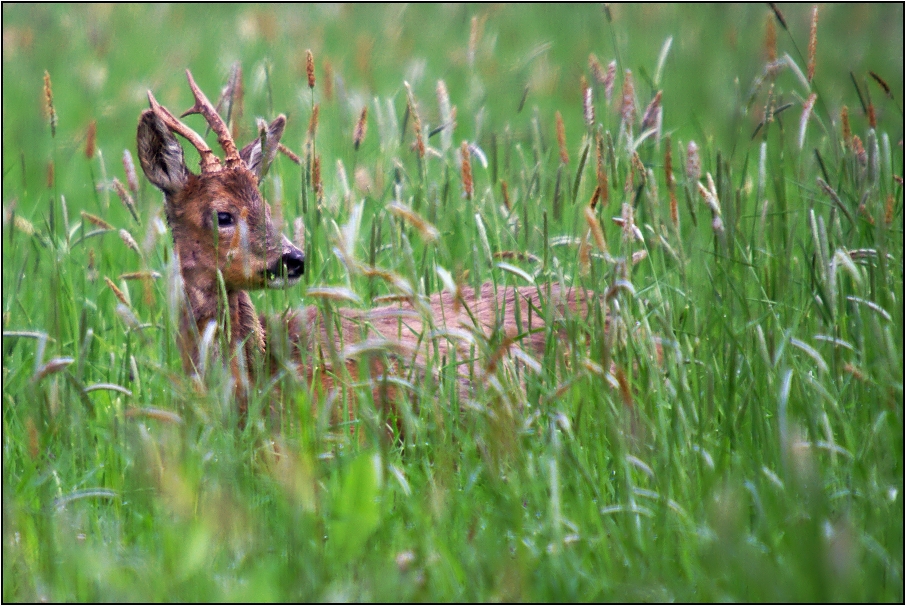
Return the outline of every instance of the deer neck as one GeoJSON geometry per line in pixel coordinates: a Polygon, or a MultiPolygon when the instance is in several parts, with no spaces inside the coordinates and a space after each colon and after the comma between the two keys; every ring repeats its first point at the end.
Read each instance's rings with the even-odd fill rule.
{"type": "Polygon", "coordinates": [[[215,276],[211,276],[209,272],[199,272],[192,268],[183,266],[182,273],[186,296],[186,307],[182,319],[180,342],[186,364],[191,363],[198,369],[199,344],[198,340],[202,338],[210,322],[215,321],[219,335],[229,329],[229,358],[235,374],[239,373],[237,355],[241,347],[246,368],[250,372],[253,365],[254,357],[263,353],[265,349],[264,329],[247,292],[243,290],[229,290],[225,293],[229,319],[229,326],[224,322],[223,305],[224,295],[215,276]]]}

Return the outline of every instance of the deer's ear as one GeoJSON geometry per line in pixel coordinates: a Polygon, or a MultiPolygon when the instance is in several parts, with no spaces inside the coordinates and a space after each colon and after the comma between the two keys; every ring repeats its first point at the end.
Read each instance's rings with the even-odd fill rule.
{"type": "Polygon", "coordinates": [[[152,183],[166,194],[173,194],[185,187],[190,173],[185,164],[183,149],[174,136],[159,117],[151,110],[145,110],[140,117],[137,132],[137,144],[138,156],[145,175],[152,183]]]}
{"type": "Polygon", "coordinates": [[[264,137],[264,145],[262,150],[262,136],[256,139],[244,147],[240,152],[240,156],[245,163],[247,168],[259,178],[266,174],[268,168],[275,157],[278,150],[279,142],[284,130],[286,122],[286,117],[282,114],[267,126],[264,137]]]}

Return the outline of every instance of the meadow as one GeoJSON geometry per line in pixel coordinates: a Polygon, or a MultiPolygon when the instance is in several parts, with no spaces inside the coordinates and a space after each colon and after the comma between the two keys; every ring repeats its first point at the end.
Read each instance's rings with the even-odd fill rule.
{"type": "MultiPolygon", "coordinates": [[[[904,510],[903,5],[850,5],[657,5],[3,5],[2,301],[2,597],[4,601],[903,601],[904,510]],[[200,377],[187,376],[176,344],[178,283],[162,195],[142,176],[135,150],[136,123],[150,91],[175,113],[191,106],[186,67],[213,101],[239,68],[243,93],[231,96],[231,116],[241,145],[257,134],[256,118],[288,117],[283,142],[301,161],[280,154],[261,185],[285,231],[307,253],[304,282],[290,290],[252,293],[259,312],[338,302],[315,293],[337,292],[365,309],[383,295],[437,293],[451,284],[572,285],[602,294],[600,313],[568,319],[565,339],[549,333],[543,357],[513,361],[499,338],[475,339],[469,393],[458,390],[454,360],[433,359],[431,373],[400,388],[394,440],[367,384],[345,384],[361,400],[350,422],[337,423],[337,397],[314,391],[286,369],[257,383],[252,411],[276,404],[279,419],[253,414],[240,424],[227,373],[215,363],[200,377]],[[351,257],[380,268],[395,281],[355,271],[351,257]]],[[[185,121],[204,134],[201,119],[185,121]]]]}

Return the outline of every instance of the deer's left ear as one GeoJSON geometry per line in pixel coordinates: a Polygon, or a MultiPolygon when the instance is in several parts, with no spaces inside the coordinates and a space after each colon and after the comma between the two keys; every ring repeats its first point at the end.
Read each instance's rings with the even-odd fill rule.
{"type": "Polygon", "coordinates": [[[247,145],[239,152],[248,169],[259,178],[264,175],[277,153],[280,139],[283,133],[286,122],[285,116],[281,114],[266,128],[264,134],[247,145]]]}

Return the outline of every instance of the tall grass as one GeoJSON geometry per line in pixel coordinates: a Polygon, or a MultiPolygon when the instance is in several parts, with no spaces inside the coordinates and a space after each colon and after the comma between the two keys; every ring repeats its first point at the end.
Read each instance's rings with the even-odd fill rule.
{"type": "Polygon", "coordinates": [[[571,7],[204,7],[98,7],[3,5],[3,599],[9,601],[618,600],[903,601],[903,215],[902,6],[790,7],[571,7]],[[147,89],[174,111],[190,100],[181,69],[189,66],[212,100],[238,60],[242,66],[244,117],[235,124],[243,143],[255,135],[254,116],[289,115],[284,142],[301,160],[279,157],[261,187],[308,255],[303,289],[254,294],[258,309],[274,315],[308,303],[331,309],[406,289],[430,295],[451,285],[571,285],[602,293],[606,307],[564,323],[565,339],[552,331],[537,362],[500,357],[501,335],[476,339],[470,360],[431,358],[429,374],[399,386],[399,441],[388,441],[369,386],[343,383],[364,400],[351,417],[333,414],[348,399],[309,389],[288,363],[260,376],[247,427],[239,428],[227,372],[213,359],[196,378],[185,375],[176,345],[180,281],[158,194],[144,179],[132,186],[123,152],[134,148],[135,124],[147,89]],[[471,368],[472,388],[461,394],[456,368],[471,368]],[[276,403],[280,424],[254,413],[276,403]],[[353,258],[384,273],[355,272],[353,258]]]}

